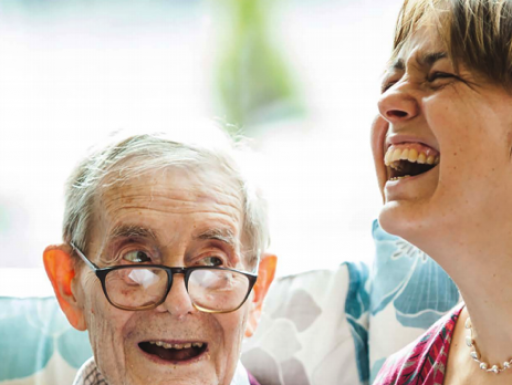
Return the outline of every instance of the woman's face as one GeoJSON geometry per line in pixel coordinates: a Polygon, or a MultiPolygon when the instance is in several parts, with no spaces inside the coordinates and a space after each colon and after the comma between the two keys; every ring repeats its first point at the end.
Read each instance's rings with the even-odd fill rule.
{"type": "Polygon", "coordinates": [[[384,229],[407,239],[429,252],[430,235],[438,240],[449,235],[464,243],[466,236],[474,236],[509,222],[512,205],[512,168],[511,159],[512,137],[512,96],[500,87],[493,85],[461,65],[457,73],[447,54],[446,47],[439,35],[425,28],[413,34],[388,69],[383,81],[382,94],[378,104],[380,116],[375,120],[372,136],[372,144],[381,191],[385,201],[379,220],[384,229]]]}

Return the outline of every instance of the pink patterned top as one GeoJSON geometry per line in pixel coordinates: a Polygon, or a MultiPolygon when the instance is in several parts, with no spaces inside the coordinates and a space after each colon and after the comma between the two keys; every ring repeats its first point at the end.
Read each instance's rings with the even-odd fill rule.
{"type": "Polygon", "coordinates": [[[465,304],[459,304],[448,314],[435,323],[429,330],[415,341],[397,353],[388,358],[379,372],[373,384],[374,385],[442,385],[444,380],[449,350],[456,323],[465,304]]]}

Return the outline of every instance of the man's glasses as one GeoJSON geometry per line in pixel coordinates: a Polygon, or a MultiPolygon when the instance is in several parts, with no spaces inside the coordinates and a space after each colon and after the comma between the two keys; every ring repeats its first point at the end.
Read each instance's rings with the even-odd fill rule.
{"type": "Polygon", "coordinates": [[[101,282],[106,299],[115,307],[123,310],[134,311],[149,310],[155,308],[164,302],[172,286],[174,274],[183,274],[186,288],[193,306],[199,311],[211,313],[224,313],[236,311],[242,306],[247,299],[257,279],[257,275],[228,268],[200,266],[187,268],[177,267],[173,268],[160,265],[127,265],[104,268],[100,268],[88,259],[72,242],[71,245],[79,256],[95,273],[101,282]]]}

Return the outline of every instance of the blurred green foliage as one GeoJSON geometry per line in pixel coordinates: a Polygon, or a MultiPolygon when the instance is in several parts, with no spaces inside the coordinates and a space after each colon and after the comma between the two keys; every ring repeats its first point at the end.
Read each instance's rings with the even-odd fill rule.
{"type": "MultiPolygon", "coordinates": [[[[259,125],[285,118],[300,116],[305,112],[304,103],[291,66],[287,61],[285,50],[279,39],[279,30],[273,22],[277,15],[279,0],[214,0],[210,2],[216,12],[219,37],[213,50],[217,54],[216,68],[207,68],[206,71],[213,71],[214,82],[212,89],[215,115],[219,116],[231,133],[249,134],[259,125]]],[[[114,15],[125,20],[150,20],[156,17],[168,19],[171,24],[175,21],[170,15],[185,17],[195,13],[205,4],[205,0],[45,0],[0,0],[0,15],[20,15],[47,19],[56,18],[61,19],[78,14],[114,15]]]]}
{"type": "Polygon", "coordinates": [[[304,106],[297,86],[293,78],[293,73],[288,65],[271,27],[271,20],[276,0],[215,0],[217,5],[221,7],[222,32],[219,47],[220,58],[216,72],[214,90],[223,119],[232,124],[231,129],[247,134],[255,125],[286,117],[304,114],[304,106]]]}

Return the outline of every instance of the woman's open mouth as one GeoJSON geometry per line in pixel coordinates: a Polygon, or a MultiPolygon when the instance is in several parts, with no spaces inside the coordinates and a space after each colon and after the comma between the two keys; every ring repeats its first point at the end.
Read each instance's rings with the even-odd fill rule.
{"type": "Polygon", "coordinates": [[[174,343],[162,341],[146,341],[138,344],[139,348],[146,353],[160,359],[174,364],[187,363],[198,358],[207,351],[208,344],[204,342],[200,342],[196,341],[194,342],[174,343]]]}
{"type": "Polygon", "coordinates": [[[405,178],[417,176],[425,173],[437,166],[440,162],[440,153],[432,148],[418,143],[405,143],[398,145],[393,145],[388,148],[385,157],[384,162],[387,167],[387,174],[388,180],[393,181],[405,178]]]}

